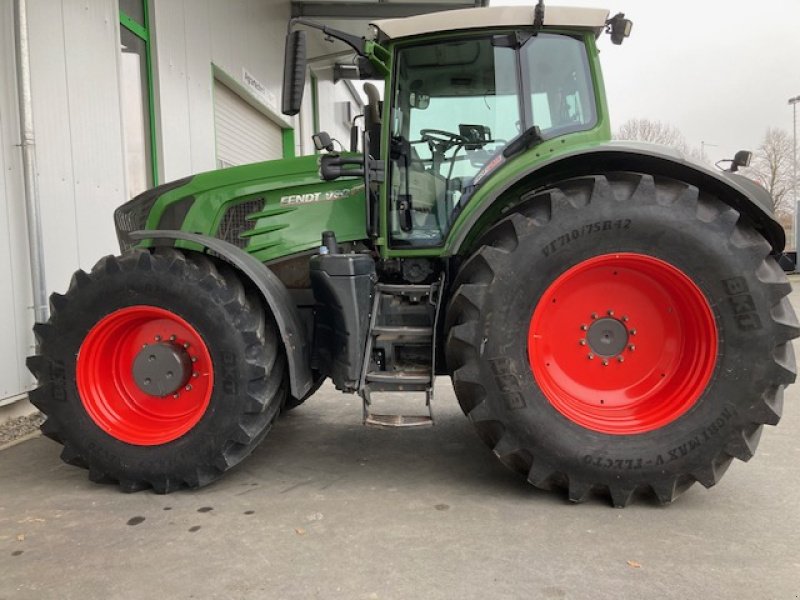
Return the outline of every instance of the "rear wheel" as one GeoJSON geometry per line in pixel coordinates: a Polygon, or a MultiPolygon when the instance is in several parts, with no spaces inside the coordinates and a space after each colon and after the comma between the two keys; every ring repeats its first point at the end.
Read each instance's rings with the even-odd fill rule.
{"type": "Polygon", "coordinates": [[[117,482],[125,492],[151,487],[161,493],[208,484],[248,455],[267,433],[288,392],[284,354],[272,320],[266,316],[258,298],[248,293],[232,270],[198,253],[185,255],[171,248],[151,253],[145,250],[101,260],[91,273],[76,272],[66,296],[51,296],[52,316],[48,324],[36,326],[41,355],[29,358],[29,366],[40,382],[30,399],[47,417],[42,432],[65,445],[61,457],[68,463],[88,468],[91,480],[117,482]]]}
{"type": "Polygon", "coordinates": [[[486,234],[478,250],[462,267],[448,311],[447,358],[460,404],[497,456],[539,488],[567,488],[570,500],[581,501],[597,490],[609,493],[615,506],[626,506],[636,492],[653,492],[663,504],[697,481],[708,487],[717,482],[733,458],[748,460],[755,450],[763,424],[776,424],[781,416],[783,387],[795,380],[794,356],[790,342],[800,331],[787,297],[791,287],[770,253],[770,246],[733,210],[718,199],[682,182],[629,173],[574,179],[534,194],[486,234]]]}

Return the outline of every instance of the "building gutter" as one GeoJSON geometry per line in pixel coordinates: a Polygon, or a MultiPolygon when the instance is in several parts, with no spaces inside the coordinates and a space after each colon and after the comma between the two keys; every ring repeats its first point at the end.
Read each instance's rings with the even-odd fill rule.
{"type": "Polygon", "coordinates": [[[34,318],[36,322],[45,322],[48,318],[47,290],[44,263],[44,253],[41,217],[36,165],[34,129],[33,124],[29,42],[26,0],[14,0],[17,86],[19,99],[20,133],[24,182],[25,203],[33,297],[34,318]]]}

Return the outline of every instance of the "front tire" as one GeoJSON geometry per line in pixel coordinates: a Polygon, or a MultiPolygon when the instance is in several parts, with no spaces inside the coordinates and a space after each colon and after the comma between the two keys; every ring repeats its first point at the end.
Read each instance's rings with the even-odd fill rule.
{"type": "Polygon", "coordinates": [[[736,212],[718,199],[682,182],[628,172],[569,180],[531,195],[484,236],[477,251],[465,262],[457,278],[448,311],[447,359],[459,401],[485,442],[501,460],[541,489],[566,488],[570,501],[582,501],[595,491],[607,492],[615,506],[626,506],[637,492],[652,492],[661,503],[669,503],[697,480],[706,487],[716,484],[734,457],[747,461],[754,453],[764,424],[777,424],[781,414],[784,387],[795,380],[795,361],[790,341],[800,330],[787,296],[791,288],[765,240],[736,212]]]}
{"type": "Polygon", "coordinates": [[[275,326],[256,297],[247,291],[232,269],[201,254],[162,248],[153,252],[142,250],[103,259],[88,273],[77,271],[66,294],[51,296],[51,321],[35,326],[41,352],[27,361],[39,384],[29,398],[47,417],[41,431],[64,445],[61,457],[65,462],[88,469],[91,481],[117,483],[124,492],[152,487],[158,494],[207,485],[246,457],[267,434],[287,395],[288,383],[284,354],[275,326]]]}

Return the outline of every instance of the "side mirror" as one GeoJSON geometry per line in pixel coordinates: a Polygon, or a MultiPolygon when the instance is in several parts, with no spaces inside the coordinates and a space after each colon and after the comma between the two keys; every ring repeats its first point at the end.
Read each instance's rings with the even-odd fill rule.
{"type": "Polygon", "coordinates": [[[735,171],[739,168],[745,168],[750,166],[752,158],[752,152],[744,150],[741,150],[736,153],[733,160],[733,166],[732,170],[735,171]]]}
{"type": "Polygon", "coordinates": [[[296,30],[287,34],[285,48],[282,97],[282,113],[288,116],[293,116],[298,114],[301,108],[305,84],[306,66],[306,32],[302,30],[296,30]]]}
{"type": "Polygon", "coordinates": [[[744,150],[741,150],[736,153],[733,159],[725,159],[717,162],[717,167],[721,169],[720,163],[725,163],[729,161],[730,165],[726,172],[735,173],[741,168],[745,168],[750,166],[752,158],[752,152],[744,150]]]}

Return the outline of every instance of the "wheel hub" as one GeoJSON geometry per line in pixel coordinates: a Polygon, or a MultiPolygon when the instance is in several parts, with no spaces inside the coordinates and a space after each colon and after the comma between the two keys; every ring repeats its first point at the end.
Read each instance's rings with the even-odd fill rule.
{"type": "Polygon", "coordinates": [[[174,394],[188,383],[192,372],[192,364],[190,356],[183,348],[170,343],[146,344],[138,353],[133,363],[132,372],[134,381],[141,391],[154,396],[164,397],[174,394]]]}
{"type": "Polygon", "coordinates": [[[551,405],[573,423],[591,430],[614,435],[640,434],[661,428],[682,416],[698,401],[712,376],[717,358],[718,338],[713,312],[704,294],[689,276],[668,262],[648,255],[632,253],[615,253],[596,256],[574,265],[553,281],[540,297],[533,312],[528,333],[528,356],[534,379],[551,405]]]}
{"type": "Polygon", "coordinates": [[[179,438],[193,428],[203,417],[209,405],[214,387],[214,370],[210,353],[201,335],[195,327],[172,311],[155,306],[135,305],[118,309],[99,320],[84,338],[78,353],[76,368],[76,382],[82,403],[88,414],[100,428],[116,439],[126,443],[145,446],[164,444],[179,438]]]}
{"type": "Polygon", "coordinates": [[[628,329],[622,322],[612,317],[606,317],[597,320],[589,327],[586,337],[590,350],[599,356],[608,357],[620,355],[628,343],[628,329]]]}

